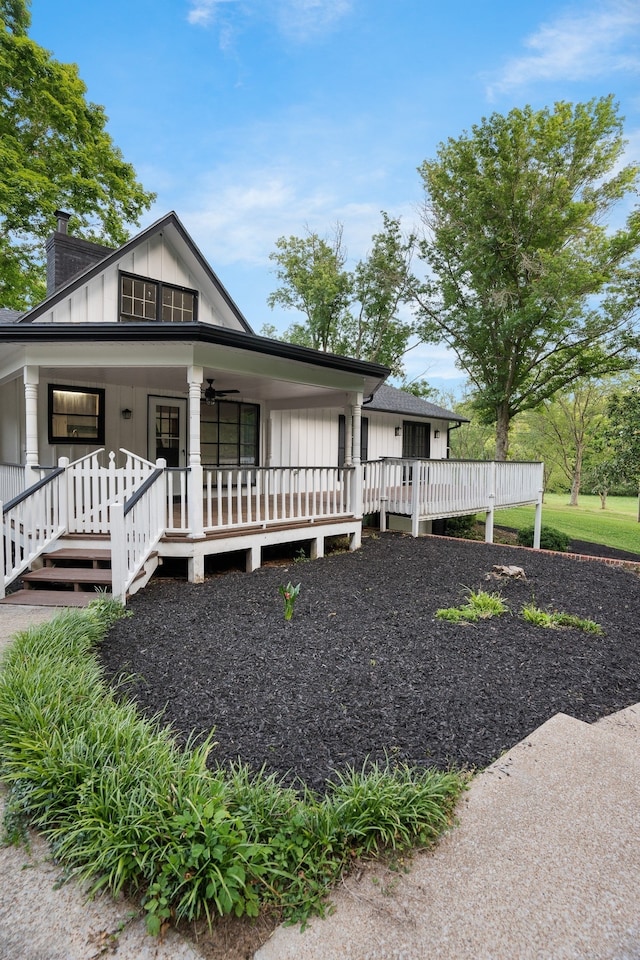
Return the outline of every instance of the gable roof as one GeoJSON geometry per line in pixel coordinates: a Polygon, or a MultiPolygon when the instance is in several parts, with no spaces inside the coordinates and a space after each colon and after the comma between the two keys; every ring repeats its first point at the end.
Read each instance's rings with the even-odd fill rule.
{"type": "Polygon", "coordinates": [[[109,252],[97,263],[84,270],[58,289],[39,304],[20,316],[18,323],[32,323],[36,321],[53,306],[73,292],[154,235],[166,233],[169,238],[185,246],[197,265],[203,272],[247,333],[254,334],[252,328],[195,243],[188,233],[175,212],[172,211],[136,235],[120,247],[109,252]]]}
{"type": "Polygon", "coordinates": [[[464,423],[470,421],[466,418],[421,398],[389,385],[383,384],[376,391],[370,403],[366,405],[368,409],[379,411],[429,418],[434,418],[464,423]]]}

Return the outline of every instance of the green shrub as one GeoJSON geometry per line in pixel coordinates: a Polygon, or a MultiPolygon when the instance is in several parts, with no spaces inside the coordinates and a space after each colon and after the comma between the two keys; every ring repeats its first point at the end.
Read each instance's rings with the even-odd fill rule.
{"type": "Polygon", "coordinates": [[[469,515],[450,517],[445,520],[445,531],[447,536],[467,539],[471,539],[476,521],[476,514],[469,515]]]}
{"type": "Polygon", "coordinates": [[[5,827],[8,837],[19,840],[27,824],[41,828],[61,864],[100,890],[136,892],[142,897],[149,931],[157,934],[166,920],[207,918],[228,913],[257,915],[261,903],[277,904],[285,918],[304,921],[312,913],[322,913],[326,894],[355,855],[389,845],[396,847],[433,838],[448,824],[455,799],[464,786],[464,777],[454,773],[373,768],[366,776],[349,773],[323,800],[303,787],[300,793],[261,771],[255,775],[242,765],[212,772],[206,767],[212,739],[181,749],[159,719],[141,718],[133,704],[119,701],[103,682],[93,649],[123,608],[102,599],[83,611],[73,611],[17,636],[4,658],[0,672],[0,777],[10,786],[5,827]]]}
{"type": "MultiPolygon", "coordinates": [[[[570,540],[568,536],[555,528],[543,525],[541,528],[540,543],[540,548],[561,552],[565,552],[569,549],[570,540]]],[[[534,535],[534,526],[533,525],[520,529],[517,533],[517,541],[520,546],[533,547],[534,535]]]]}

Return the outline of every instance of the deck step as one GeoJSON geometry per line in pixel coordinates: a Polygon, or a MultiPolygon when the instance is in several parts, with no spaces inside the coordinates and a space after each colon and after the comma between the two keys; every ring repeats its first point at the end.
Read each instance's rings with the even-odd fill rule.
{"type": "Polygon", "coordinates": [[[31,589],[20,589],[0,600],[0,604],[10,604],[30,606],[59,607],[85,607],[99,596],[98,592],[87,591],[31,589]]]}
{"type": "Polygon", "coordinates": [[[111,553],[110,549],[75,548],[69,547],[64,547],[42,555],[42,559],[46,567],[52,564],[65,563],[69,563],[80,564],[85,563],[97,567],[102,564],[111,564],[111,553]]]}
{"type": "Polygon", "coordinates": [[[110,587],[112,582],[112,571],[108,569],[101,569],[85,567],[80,568],[64,567],[44,567],[22,575],[22,582],[32,584],[55,584],[62,585],[66,584],[73,585],[76,590],[82,586],[91,586],[110,587]]]}

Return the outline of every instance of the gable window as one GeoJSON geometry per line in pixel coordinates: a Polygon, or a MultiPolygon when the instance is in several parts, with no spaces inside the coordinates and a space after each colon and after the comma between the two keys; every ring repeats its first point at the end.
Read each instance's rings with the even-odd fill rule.
{"type": "Polygon", "coordinates": [[[190,289],[132,275],[120,273],[120,319],[124,321],[175,322],[191,322],[197,319],[197,292],[190,289]]]}
{"type": "Polygon", "coordinates": [[[259,409],[257,405],[232,401],[218,401],[212,406],[203,407],[201,417],[201,458],[204,466],[240,465],[247,466],[257,466],[259,461],[259,409]]]}
{"type": "MultiPolygon", "coordinates": [[[[338,467],[343,467],[345,463],[346,445],[346,420],[345,415],[340,414],[338,424],[338,467]]],[[[368,428],[369,422],[367,417],[361,417],[361,449],[360,454],[361,462],[368,460],[368,428]]]]}
{"type": "Polygon", "coordinates": [[[48,391],[48,443],[104,444],[105,439],[105,389],[84,388],[50,385],[48,391]]]}

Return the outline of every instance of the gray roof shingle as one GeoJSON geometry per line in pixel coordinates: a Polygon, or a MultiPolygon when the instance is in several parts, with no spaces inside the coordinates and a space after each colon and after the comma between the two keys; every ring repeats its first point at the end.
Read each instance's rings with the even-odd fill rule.
{"type": "Polygon", "coordinates": [[[383,384],[376,391],[371,402],[364,406],[362,410],[369,409],[379,411],[430,418],[435,418],[458,422],[470,422],[465,417],[447,410],[444,408],[389,385],[383,384]]]}
{"type": "Polygon", "coordinates": [[[16,323],[21,316],[23,315],[24,311],[15,310],[7,308],[0,308],[0,324],[16,323]]]}

